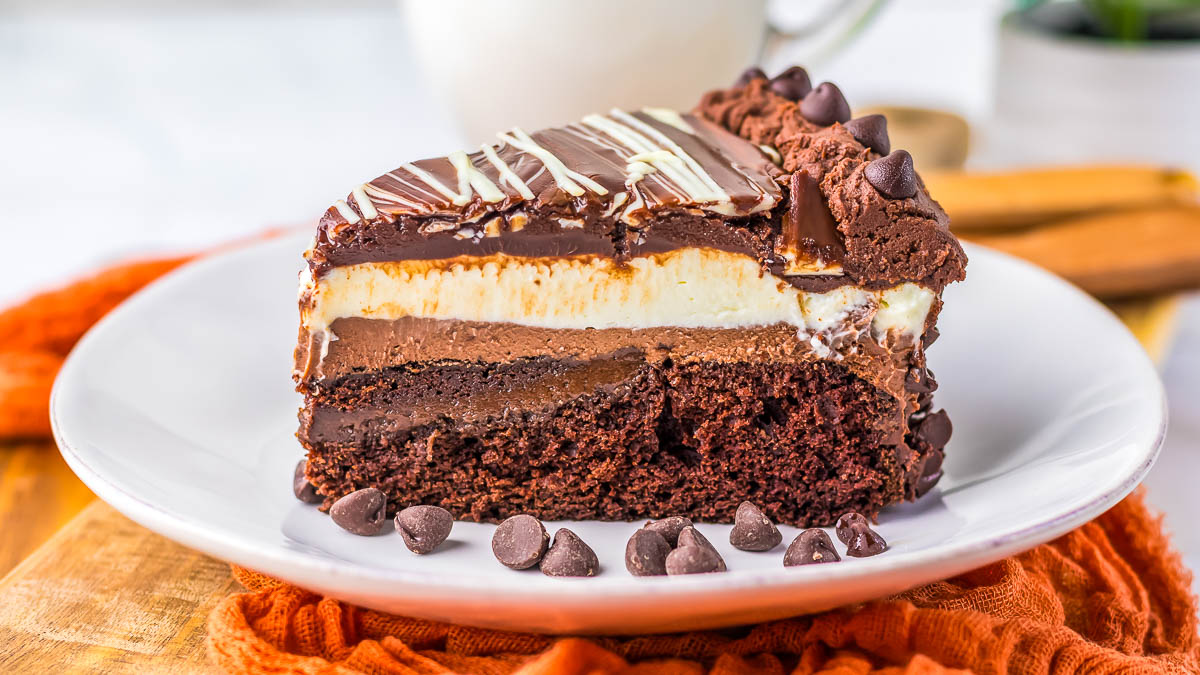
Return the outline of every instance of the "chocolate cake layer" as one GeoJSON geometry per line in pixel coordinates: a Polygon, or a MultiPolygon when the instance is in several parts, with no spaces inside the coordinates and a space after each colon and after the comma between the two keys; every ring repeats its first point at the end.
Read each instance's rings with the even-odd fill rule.
{"type": "MultiPolygon", "coordinates": [[[[545,518],[594,518],[627,520],[685,513],[699,519],[729,521],[741,500],[752,500],[776,521],[797,525],[827,525],[848,509],[872,516],[885,505],[915,493],[927,463],[940,463],[938,452],[922,445],[908,423],[898,444],[895,435],[896,399],[827,361],[786,364],[615,360],[610,368],[572,381],[554,402],[537,409],[500,404],[465,421],[459,413],[408,420],[371,415],[400,401],[436,400],[420,393],[422,387],[451,395],[442,401],[471,401],[471,390],[493,398],[520,377],[528,377],[529,391],[542,390],[538,379],[553,379],[553,360],[503,374],[474,366],[472,377],[435,367],[407,373],[365,375],[313,400],[303,414],[305,429],[321,429],[310,440],[309,476],[331,503],[333,498],[370,484],[387,492],[391,504],[435,504],[467,519],[495,521],[523,511],[545,518]],[[325,410],[341,407],[356,411],[352,416],[322,418],[325,410]]],[[[917,427],[924,412],[909,417],[917,427]]]]}

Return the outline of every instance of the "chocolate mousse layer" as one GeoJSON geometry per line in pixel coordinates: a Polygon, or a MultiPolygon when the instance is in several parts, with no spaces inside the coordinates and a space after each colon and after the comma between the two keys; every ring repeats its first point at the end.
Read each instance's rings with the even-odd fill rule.
{"type": "MultiPolygon", "coordinates": [[[[348,375],[404,366],[411,363],[435,363],[461,361],[484,363],[505,363],[521,359],[549,358],[570,362],[588,361],[624,352],[635,352],[654,364],[669,358],[679,361],[759,362],[800,361],[817,359],[811,345],[796,338],[796,327],[786,324],[740,328],[685,328],[672,326],[638,329],[615,328],[595,329],[556,329],[505,323],[404,317],[393,321],[343,317],[329,326],[338,339],[329,343],[321,359],[322,339],[304,333],[296,353],[297,368],[306,373],[301,382],[312,391],[321,391],[326,385],[348,375]]],[[[864,338],[857,350],[842,360],[860,363],[863,377],[886,369],[866,363],[870,358],[885,358],[889,351],[864,338]]],[[[845,330],[859,334],[866,329],[849,318],[845,330]]],[[[907,359],[911,344],[897,345],[898,358],[907,359]]]]}

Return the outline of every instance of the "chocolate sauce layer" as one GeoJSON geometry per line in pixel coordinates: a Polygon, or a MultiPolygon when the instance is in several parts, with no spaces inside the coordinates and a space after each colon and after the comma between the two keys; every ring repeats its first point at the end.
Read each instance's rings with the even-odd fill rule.
{"type": "Polygon", "coordinates": [[[343,377],[331,394],[320,397],[307,410],[307,438],[322,442],[344,442],[348,440],[340,435],[343,428],[373,422],[387,425],[392,429],[422,426],[443,417],[451,417],[464,429],[510,415],[537,415],[552,411],[564,402],[600,392],[609,392],[631,380],[646,363],[637,353],[626,352],[582,362],[547,358],[521,359],[501,364],[455,363],[434,365],[418,370],[395,368],[343,377]]]}

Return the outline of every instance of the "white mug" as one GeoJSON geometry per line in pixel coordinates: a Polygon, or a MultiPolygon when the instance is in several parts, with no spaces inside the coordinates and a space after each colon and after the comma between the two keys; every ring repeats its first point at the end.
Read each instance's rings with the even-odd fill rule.
{"type": "MultiPolygon", "coordinates": [[[[493,140],[496,132],[519,126],[530,130],[569,123],[589,113],[618,108],[662,107],[685,110],[694,105],[700,92],[730,84],[741,71],[758,60],[773,32],[767,17],[767,0],[455,0],[401,0],[411,46],[432,87],[454,113],[467,141],[475,143],[493,140]]],[[[883,0],[836,0],[828,4],[813,3],[819,10],[812,25],[789,34],[826,46],[836,44],[883,0]]]]}

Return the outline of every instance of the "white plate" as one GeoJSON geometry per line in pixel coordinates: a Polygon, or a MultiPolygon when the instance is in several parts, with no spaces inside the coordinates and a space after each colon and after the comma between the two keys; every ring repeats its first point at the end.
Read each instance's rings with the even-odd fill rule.
{"type": "MultiPolygon", "coordinates": [[[[146,289],[106,317],[77,345],[58,377],[51,404],[55,435],[69,465],[96,494],[135,521],[195,549],[360,605],[413,616],[515,630],[624,633],[662,631],[740,624],[816,611],[895,592],[977,567],[1056,537],[1103,512],[1131,490],[1150,469],[1165,430],[1164,398],[1156,372],[1136,341],[1108,311],[1066,283],[1018,260],[970,246],[969,280],[946,291],[940,339],[929,355],[941,387],[935,401],[950,412],[955,428],[941,484],[917,503],[887,509],[879,527],[892,549],[877,557],[789,569],[782,568],[782,546],[769,553],[742,553],[727,545],[728,526],[702,526],[728,562],[729,573],[677,578],[632,578],[623,567],[623,546],[635,524],[582,522],[571,525],[601,557],[602,573],[592,579],[556,579],[502,568],[490,553],[491,525],[458,522],[448,543],[431,556],[412,556],[392,529],[373,539],[352,536],[290,494],[292,468],[303,452],[294,437],[298,402],[289,376],[297,323],[296,274],[305,239],[296,235],[193,263],[146,289]]],[[[782,527],[788,543],[798,531],[782,527]]]]}

